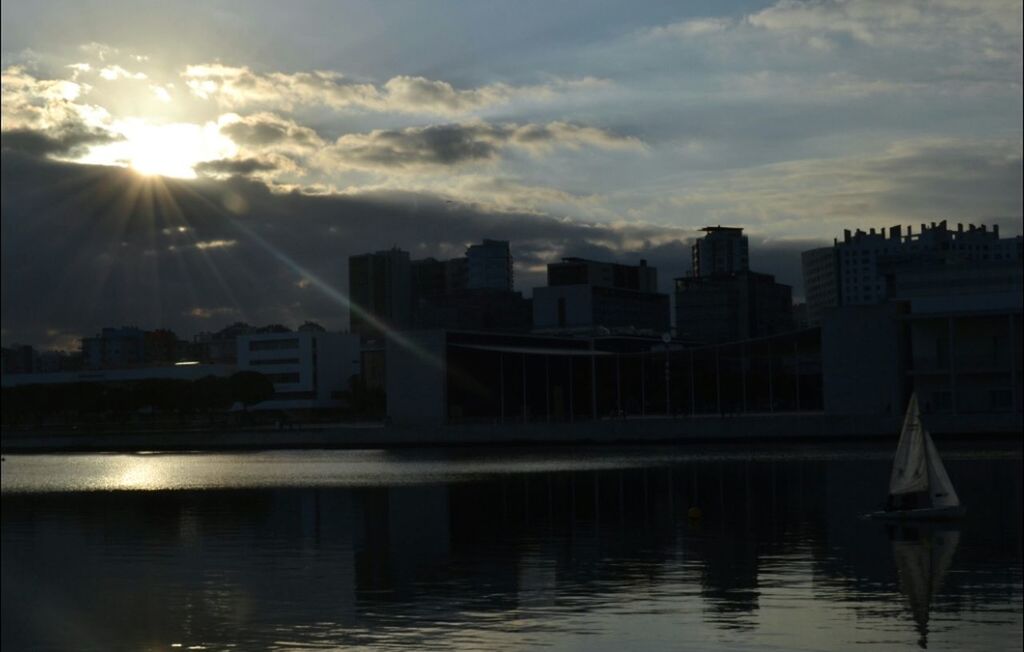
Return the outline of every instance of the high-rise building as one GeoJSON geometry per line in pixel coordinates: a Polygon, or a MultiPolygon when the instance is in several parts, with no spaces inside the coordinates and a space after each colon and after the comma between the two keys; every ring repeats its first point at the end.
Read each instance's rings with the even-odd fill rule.
{"type": "Polygon", "coordinates": [[[411,290],[414,307],[421,300],[446,293],[449,289],[447,269],[447,261],[440,261],[434,258],[427,258],[419,260],[414,260],[410,263],[412,288],[411,290]]]}
{"type": "Polygon", "coordinates": [[[403,329],[411,326],[412,314],[412,279],[409,253],[396,247],[388,250],[349,257],[350,331],[366,336],[381,337],[385,328],[403,329]]]}
{"type": "Polygon", "coordinates": [[[467,279],[466,288],[471,289],[491,289],[512,291],[513,287],[513,262],[508,241],[484,239],[482,244],[471,245],[466,251],[467,267],[467,279]]]}
{"type": "Polygon", "coordinates": [[[790,330],[794,327],[792,308],[792,287],[777,283],[773,276],[749,271],[748,241],[741,228],[715,226],[702,229],[706,233],[692,245],[692,270],[689,276],[675,279],[675,307],[677,336],[701,343],[709,344],[740,340],[772,335],[790,330]]]}
{"type": "Polygon", "coordinates": [[[735,227],[709,226],[701,229],[706,235],[697,239],[691,248],[692,258],[692,276],[700,278],[726,274],[742,273],[749,270],[748,238],[742,234],[743,229],[735,227]]]}
{"type": "Polygon", "coordinates": [[[670,327],[669,295],[657,293],[657,270],[642,260],[637,266],[595,261],[579,258],[563,258],[562,263],[548,264],[548,286],[534,289],[533,300],[534,329],[550,331],[604,328],[631,328],[658,333],[668,332],[670,327]]]}
{"type": "Polygon", "coordinates": [[[834,247],[824,247],[802,252],[801,258],[806,304],[807,321],[809,325],[820,325],[824,312],[830,308],[840,305],[838,276],[839,270],[838,265],[837,252],[834,247]]]}

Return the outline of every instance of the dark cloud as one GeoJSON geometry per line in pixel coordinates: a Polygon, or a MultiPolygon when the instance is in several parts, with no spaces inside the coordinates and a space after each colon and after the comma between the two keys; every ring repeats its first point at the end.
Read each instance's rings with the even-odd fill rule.
{"type": "Polygon", "coordinates": [[[498,148],[489,128],[482,125],[439,125],[422,128],[413,128],[398,130],[379,130],[366,134],[356,134],[345,136],[338,140],[336,150],[339,156],[345,163],[375,167],[399,167],[429,165],[450,165],[494,158],[498,148]]]}
{"type": "Polygon", "coordinates": [[[221,131],[239,145],[254,147],[262,147],[288,145],[306,148],[318,146],[322,141],[313,129],[299,125],[293,121],[270,113],[260,113],[241,118],[236,121],[223,125],[221,131]]]}
{"type": "Polygon", "coordinates": [[[355,166],[394,168],[426,166],[450,166],[496,158],[503,148],[511,146],[536,153],[556,147],[576,148],[586,146],[610,149],[643,149],[643,144],[636,138],[614,134],[598,128],[562,122],[542,124],[494,124],[483,122],[407,128],[398,130],[377,130],[367,133],[345,135],[337,140],[333,150],[342,163],[355,166]]]}
{"type": "Polygon", "coordinates": [[[72,124],[45,132],[28,129],[4,130],[0,141],[4,150],[12,150],[35,156],[56,155],[74,155],[84,151],[89,146],[102,144],[120,140],[117,136],[102,131],[90,129],[80,124],[72,124]]]}
{"type": "MultiPolygon", "coordinates": [[[[148,328],[169,327],[186,336],[222,325],[217,319],[299,324],[309,318],[336,329],[347,328],[347,309],[309,280],[315,276],[340,292],[347,291],[347,256],[399,245],[415,257],[461,255],[466,245],[486,237],[510,240],[517,263],[517,287],[526,293],[544,282],[544,265],[566,254],[635,263],[642,257],[658,268],[662,291],[670,291],[672,277],[684,274],[689,265],[688,230],[641,225],[590,224],[521,213],[487,213],[425,194],[391,193],[316,196],[271,193],[266,186],[242,177],[190,181],[145,179],[123,169],[65,164],[5,149],[2,168],[2,306],[4,341],[47,343],[47,332],[88,334],[106,325],[133,324],[148,328]]],[[[799,265],[794,246],[758,253],[757,260],[799,265]]]]}
{"type": "Polygon", "coordinates": [[[200,174],[221,175],[247,175],[257,172],[277,170],[277,166],[273,163],[253,158],[244,158],[242,159],[224,159],[202,162],[195,166],[195,171],[200,174]]]}

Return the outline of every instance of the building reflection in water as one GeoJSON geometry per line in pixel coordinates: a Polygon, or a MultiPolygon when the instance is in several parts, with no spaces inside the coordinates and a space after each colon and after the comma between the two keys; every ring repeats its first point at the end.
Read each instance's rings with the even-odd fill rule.
{"type": "MultiPolygon", "coordinates": [[[[900,628],[907,611],[894,608],[905,595],[923,646],[929,634],[929,609],[954,614],[981,605],[1019,602],[1021,557],[1019,460],[950,460],[965,502],[971,506],[953,580],[943,582],[960,538],[949,532],[887,532],[856,517],[873,507],[887,475],[888,460],[774,459],[710,458],[637,468],[498,474],[458,482],[376,487],[26,494],[3,495],[3,645],[5,649],[87,647],[140,649],[177,643],[212,646],[355,645],[413,644],[473,631],[479,646],[494,632],[518,631],[520,644],[543,644],[545,635],[602,627],[596,613],[672,614],[676,621],[742,635],[765,627],[763,596],[784,586],[807,587],[807,593],[868,619],[883,616],[900,628]],[[686,518],[689,506],[700,506],[705,516],[697,522],[686,518]],[[997,581],[992,566],[1005,569],[997,581]]],[[[783,617],[773,606],[769,620],[783,617]]]]}

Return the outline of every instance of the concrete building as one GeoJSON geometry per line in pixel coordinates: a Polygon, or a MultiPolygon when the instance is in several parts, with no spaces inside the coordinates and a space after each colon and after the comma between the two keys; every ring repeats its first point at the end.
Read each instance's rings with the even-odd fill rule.
{"type": "Polygon", "coordinates": [[[415,307],[420,302],[431,297],[442,295],[449,291],[448,274],[448,261],[440,261],[434,258],[427,258],[419,260],[412,260],[410,263],[412,300],[415,307]]]}
{"type": "Polygon", "coordinates": [[[484,244],[468,247],[466,257],[442,261],[431,258],[411,261],[413,309],[411,329],[423,329],[529,331],[533,322],[530,301],[511,289],[512,285],[511,258],[507,241],[484,240],[484,244]]]}
{"type": "Polygon", "coordinates": [[[237,338],[242,335],[256,332],[256,328],[244,322],[236,322],[216,332],[203,331],[195,335],[192,344],[189,348],[185,359],[220,364],[228,364],[233,365],[237,363],[237,338]]]}
{"type": "Polygon", "coordinates": [[[481,244],[472,245],[466,249],[467,271],[466,289],[474,289],[513,290],[514,284],[513,261],[508,241],[484,239],[481,244]]]}
{"type": "Polygon", "coordinates": [[[641,260],[638,266],[596,261],[575,257],[566,257],[559,263],[552,263],[547,266],[547,286],[586,285],[652,293],[658,292],[657,269],[647,265],[646,260],[641,260]]]}
{"type": "Polygon", "coordinates": [[[579,258],[564,258],[561,263],[548,264],[548,287],[533,289],[533,326],[537,332],[584,331],[600,327],[611,329],[631,328],[659,334],[669,332],[669,296],[657,292],[657,270],[642,260],[638,266],[595,261],[579,258]]]}
{"type": "Polygon", "coordinates": [[[827,309],[841,305],[870,305],[887,300],[889,293],[885,280],[892,268],[925,264],[944,265],[964,262],[985,263],[991,261],[1022,261],[1022,238],[1000,238],[998,226],[988,229],[985,225],[979,226],[958,224],[955,230],[949,228],[946,221],[922,225],[917,235],[909,225],[905,233],[901,225],[885,229],[851,232],[846,230],[842,241],[836,240],[833,247],[805,251],[802,258],[807,300],[812,321],[819,320],[827,309]]]}
{"type": "Polygon", "coordinates": [[[747,237],[742,234],[743,229],[735,227],[709,226],[701,229],[706,235],[697,239],[691,248],[692,258],[692,276],[697,277],[706,277],[742,273],[749,270],[749,246],[747,237]]]}
{"type": "Polygon", "coordinates": [[[530,332],[532,325],[532,309],[530,300],[524,298],[520,292],[492,289],[461,289],[421,298],[417,303],[413,327],[421,329],[478,330],[516,332],[530,332]]]}
{"type": "Polygon", "coordinates": [[[753,272],[704,277],[691,276],[675,279],[676,332],[678,337],[708,344],[745,340],[778,334],[794,328],[792,309],[792,290],[790,286],[775,282],[774,276],[753,272]]]}
{"type": "Polygon", "coordinates": [[[409,253],[397,248],[349,257],[350,331],[369,337],[382,337],[384,328],[407,329],[412,323],[412,277],[409,253]]]}
{"type": "Polygon", "coordinates": [[[142,366],[145,361],[145,334],[141,329],[134,327],[123,327],[119,328],[103,328],[98,336],[82,338],[82,348],[84,368],[93,370],[104,369],[118,369],[142,366]]]}
{"type": "Polygon", "coordinates": [[[820,325],[826,311],[840,305],[838,257],[836,247],[823,247],[801,253],[802,272],[806,301],[807,322],[811,325],[820,325]]]}
{"type": "Polygon", "coordinates": [[[900,414],[911,392],[916,390],[923,413],[940,415],[1014,415],[1020,421],[1021,407],[1022,330],[1021,317],[1024,300],[1024,274],[1019,264],[1011,260],[939,265],[927,263],[905,266],[887,276],[888,301],[868,306],[841,306],[828,311],[822,323],[825,409],[833,413],[900,414]]]}
{"type": "Polygon", "coordinates": [[[1,369],[3,374],[30,374],[37,370],[39,356],[34,347],[27,345],[13,345],[12,347],[2,347],[2,365],[1,369]]]}
{"type": "Polygon", "coordinates": [[[586,421],[610,418],[755,412],[821,412],[822,406],[820,335],[818,328],[755,340],[686,350],[676,341],[667,345],[658,337],[622,336],[566,337],[445,331],[422,331],[410,334],[411,343],[388,342],[387,358],[388,416],[398,425],[432,425],[466,423],[526,423],[586,421]]]}
{"type": "Polygon", "coordinates": [[[925,412],[955,414],[1021,412],[1022,327],[1021,316],[1024,309],[1024,273],[1018,261],[991,260],[938,266],[932,265],[906,266],[890,274],[887,279],[891,300],[906,305],[905,324],[908,354],[908,373],[925,412]]]}
{"type": "Polygon", "coordinates": [[[349,389],[352,378],[360,373],[361,350],[359,336],[326,332],[310,329],[305,331],[250,334],[240,336],[237,341],[238,370],[259,372],[267,376],[274,386],[275,395],[271,400],[258,404],[254,409],[306,409],[342,407],[341,393],[349,389]]]}

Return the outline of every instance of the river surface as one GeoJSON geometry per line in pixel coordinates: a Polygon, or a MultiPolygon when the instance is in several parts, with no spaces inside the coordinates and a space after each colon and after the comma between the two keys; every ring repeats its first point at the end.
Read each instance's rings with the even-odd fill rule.
{"type": "Polygon", "coordinates": [[[892,451],[870,446],[761,447],[446,451],[320,451],[241,453],[7,455],[2,467],[2,646],[4,650],[179,650],[438,649],[491,650],[548,648],[578,650],[1005,650],[1022,648],[1022,463],[1020,446],[941,446],[940,451],[969,515],[954,528],[894,528],[859,517],[883,503],[892,451]],[[702,518],[687,517],[696,506],[702,518]]]}

